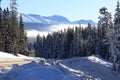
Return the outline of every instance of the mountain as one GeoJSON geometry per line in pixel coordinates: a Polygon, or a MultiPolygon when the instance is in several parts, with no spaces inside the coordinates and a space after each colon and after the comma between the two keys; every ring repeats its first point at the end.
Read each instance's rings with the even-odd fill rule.
{"type": "Polygon", "coordinates": [[[94,21],[90,20],[79,20],[72,22],[75,24],[88,24],[89,23],[93,25],[96,24],[94,21]]]}
{"type": "Polygon", "coordinates": [[[70,23],[70,21],[66,18],[62,16],[57,15],[49,16],[50,17],[43,16],[32,14],[23,14],[23,19],[25,23],[37,23],[47,25],[61,24],[65,23],[63,24],[70,23]]]}
{"type": "Polygon", "coordinates": [[[50,24],[54,25],[55,24],[69,24],[70,22],[68,19],[62,16],[56,15],[55,15],[48,17],[44,17],[49,23],[50,24]]]}
{"type": "Polygon", "coordinates": [[[93,25],[96,24],[94,21],[90,20],[77,20],[72,22],[70,21],[65,17],[59,15],[47,16],[49,17],[34,14],[23,14],[23,20],[25,25],[25,29],[28,30],[34,29],[37,30],[47,30],[46,26],[47,27],[53,25],[69,24],[83,24],[87,25],[89,23],[93,25]]]}

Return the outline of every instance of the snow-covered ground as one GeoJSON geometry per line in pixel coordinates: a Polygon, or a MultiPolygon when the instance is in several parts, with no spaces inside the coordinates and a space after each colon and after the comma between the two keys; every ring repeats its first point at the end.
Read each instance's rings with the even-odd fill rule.
{"type": "Polygon", "coordinates": [[[112,63],[108,62],[104,60],[98,56],[96,56],[92,55],[94,56],[84,57],[80,57],[74,58],[63,60],[58,60],[48,59],[40,58],[40,62],[37,63],[33,61],[31,63],[25,64],[21,66],[15,66],[15,64],[12,68],[6,67],[1,67],[0,70],[0,80],[120,80],[117,73],[113,71],[112,67],[112,63]]]}
{"type": "Polygon", "coordinates": [[[35,57],[37,58],[32,57],[28,57],[20,54],[18,54],[18,56],[13,55],[13,54],[2,52],[0,52],[0,67],[5,66],[12,66],[12,64],[17,64],[22,65],[28,63],[32,61],[39,61],[39,58],[35,57]]]}
{"type": "Polygon", "coordinates": [[[19,54],[18,55],[18,56],[13,55],[13,54],[2,52],[0,52],[0,62],[3,61],[10,61],[23,60],[34,60],[34,58],[33,57],[29,57],[19,54]]]}

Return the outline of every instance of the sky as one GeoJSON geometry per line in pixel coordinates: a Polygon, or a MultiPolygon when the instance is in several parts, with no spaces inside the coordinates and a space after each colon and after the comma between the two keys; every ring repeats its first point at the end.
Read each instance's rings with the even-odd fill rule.
{"type": "MultiPolygon", "coordinates": [[[[68,20],[73,21],[83,19],[88,20],[90,19],[96,22],[98,21],[98,18],[100,14],[99,13],[99,9],[102,7],[107,7],[109,12],[112,12],[112,15],[114,15],[116,6],[116,2],[119,0],[17,0],[18,6],[18,11],[19,13],[32,14],[37,14],[42,16],[46,16],[59,15],[66,17],[68,20]]],[[[10,1],[11,0],[2,0],[2,8],[4,8],[9,7],[10,1]]]]}

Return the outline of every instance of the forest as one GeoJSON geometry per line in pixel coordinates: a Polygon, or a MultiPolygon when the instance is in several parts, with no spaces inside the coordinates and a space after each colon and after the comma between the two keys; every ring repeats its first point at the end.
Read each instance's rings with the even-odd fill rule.
{"type": "MultiPolygon", "coordinates": [[[[28,54],[27,43],[27,39],[26,32],[24,30],[24,25],[22,15],[19,16],[19,21],[18,23],[17,12],[18,14],[17,9],[17,4],[15,0],[11,0],[11,2],[10,11],[9,8],[4,9],[3,10],[1,6],[0,9],[0,51],[7,52],[12,54],[17,55],[18,53],[26,55],[27,52],[28,54]]],[[[0,1],[1,3],[1,0],[0,1]]]]}

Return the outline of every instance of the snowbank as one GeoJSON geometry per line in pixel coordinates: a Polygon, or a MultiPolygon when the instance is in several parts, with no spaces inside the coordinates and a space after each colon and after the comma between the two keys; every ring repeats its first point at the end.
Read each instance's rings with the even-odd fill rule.
{"type": "MultiPolygon", "coordinates": [[[[36,62],[32,62],[28,64],[26,64],[17,68],[13,68],[7,73],[3,75],[5,76],[0,79],[5,80],[3,79],[8,80],[67,80],[71,78],[67,77],[68,76],[64,73],[58,68],[53,67],[49,66],[44,66],[46,65],[43,66],[42,64],[42,66],[36,63],[36,62]]],[[[71,76],[72,80],[79,80],[75,78],[77,77],[72,77],[71,76]]]]}
{"type": "Polygon", "coordinates": [[[112,63],[110,63],[97,56],[92,56],[88,57],[84,57],[80,58],[81,57],[69,59],[63,60],[52,60],[52,59],[49,61],[44,59],[41,59],[39,63],[34,62],[34,61],[28,64],[23,65],[18,67],[16,66],[14,67],[10,70],[1,76],[0,80],[118,80],[118,74],[113,71],[112,68],[112,63]]]}
{"type": "Polygon", "coordinates": [[[12,54],[3,52],[0,52],[0,59],[3,58],[15,58],[17,57],[12,54]]]}
{"type": "Polygon", "coordinates": [[[73,75],[77,77],[82,80],[118,80],[118,74],[114,73],[113,69],[112,68],[112,63],[108,62],[105,60],[104,60],[98,56],[93,56],[95,55],[87,57],[82,57],[81,59],[81,57],[69,59],[63,61],[59,61],[56,63],[59,63],[55,66],[57,66],[62,70],[69,75],[73,75]]]}
{"type": "Polygon", "coordinates": [[[19,54],[17,55],[19,56],[16,56],[12,54],[4,52],[0,52],[0,61],[9,61],[13,60],[11,61],[15,60],[13,61],[18,60],[34,60],[34,58],[33,57],[29,57],[19,54]]]}

